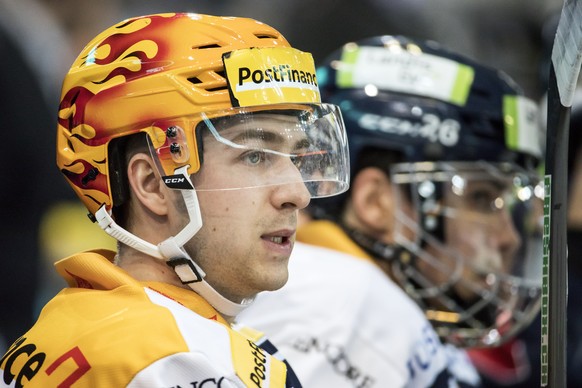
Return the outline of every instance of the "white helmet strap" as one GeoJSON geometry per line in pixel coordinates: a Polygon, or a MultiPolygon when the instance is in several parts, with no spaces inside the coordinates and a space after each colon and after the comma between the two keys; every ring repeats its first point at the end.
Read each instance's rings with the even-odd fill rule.
{"type": "Polygon", "coordinates": [[[175,236],[170,237],[157,245],[152,244],[134,235],[118,225],[109,214],[104,205],[95,213],[96,220],[101,228],[108,234],[120,242],[148,255],[164,261],[175,271],[183,284],[187,285],[193,290],[207,300],[217,311],[226,316],[233,317],[237,315],[251,303],[252,299],[237,303],[230,301],[223,296],[204,280],[205,273],[182,247],[199,231],[203,224],[198,200],[196,192],[187,172],[188,165],[176,169],[175,174],[184,177],[190,185],[191,189],[180,190],[185,203],[189,218],[189,223],[175,236]]]}

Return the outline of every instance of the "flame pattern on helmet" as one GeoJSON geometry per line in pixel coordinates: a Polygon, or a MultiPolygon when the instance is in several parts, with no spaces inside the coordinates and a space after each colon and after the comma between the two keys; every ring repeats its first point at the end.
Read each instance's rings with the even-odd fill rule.
{"type": "MultiPolygon", "coordinates": [[[[152,15],[128,19],[102,32],[87,45],[75,61],[64,80],[59,109],[57,135],[57,164],[79,197],[93,215],[104,203],[109,210],[113,205],[109,178],[108,147],[112,139],[140,132],[148,133],[156,149],[167,142],[165,129],[177,120],[202,112],[208,112],[232,107],[224,75],[223,54],[240,48],[290,46],[284,37],[270,26],[252,19],[179,13],[152,15]]],[[[193,131],[186,131],[190,150],[190,173],[196,172],[200,165],[193,131]]]]}

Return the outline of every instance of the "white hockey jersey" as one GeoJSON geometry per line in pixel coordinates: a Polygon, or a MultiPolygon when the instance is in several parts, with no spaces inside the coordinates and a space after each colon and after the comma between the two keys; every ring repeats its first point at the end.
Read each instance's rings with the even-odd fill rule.
{"type": "MultiPolygon", "coordinates": [[[[291,256],[289,281],[281,290],[259,294],[254,303],[238,317],[240,321],[265,332],[287,358],[305,387],[358,387],[362,388],[383,387],[479,387],[479,377],[465,354],[454,349],[445,349],[432,327],[418,306],[370,260],[363,260],[334,250],[297,243],[291,256]]],[[[336,241],[339,245],[352,243],[345,235],[346,241],[336,241]]]]}

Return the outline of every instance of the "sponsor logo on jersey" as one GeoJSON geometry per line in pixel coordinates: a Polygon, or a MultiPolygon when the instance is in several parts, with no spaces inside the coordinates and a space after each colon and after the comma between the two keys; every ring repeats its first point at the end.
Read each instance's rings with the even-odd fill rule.
{"type": "MultiPolygon", "coordinates": [[[[225,379],[225,377],[224,376],[217,379],[215,378],[208,378],[200,381],[196,381],[190,382],[188,387],[193,388],[212,388],[214,387],[218,388],[222,387],[222,383],[225,379]]],[[[181,388],[179,385],[177,386],[171,388],[181,388]]]]}
{"type": "Polygon", "coordinates": [[[47,358],[46,353],[39,350],[37,346],[33,343],[27,342],[27,337],[21,337],[9,348],[5,355],[0,358],[0,367],[3,370],[2,377],[4,384],[12,387],[19,388],[27,385],[39,372],[43,371],[42,376],[50,376],[56,371],[65,370],[68,374],[61,376],[57,373],[63,379],[58,386],[69,387],[78,380],[90,370],[91,366],[78,346],[76,346],[65,352],[58,357],[47,366],[44,365],[47,358]]]}
{"type": "Polygon", "coordinates": [[[274,47],[276,48],[255,48],[238,50],[225,54],[223,58],[230,93],[233,106],[251,106],[282,103],[320,103],[320,98],[314,63],[311,55],[292,48],[274,47]]]}
{"type": "Polygon", "coordinates": [[[249,346],[253,349],[251,353],[254,357],[254,366],[253,370],[250,375],[250,380],[258,387],[263,387],[266,377],[266,367],[267,357],[264,351],[260,348],[253,342],[249,339],[248,341],[249,346]]]}
{"type": "Polygon", "coordinates": [[[370,388],[375,386],[375,379],[370,375],[365,373],[362,368],[353,364],[347,355],[343,346],[333,344],[325,342],[320,339],[313,337],[305,337],[297,340],[293,345],[296,350],[305,353],[317,352],[323,355],[336,373],[343,376],[352,383],[354,387],[363,388],[370,388]]]}

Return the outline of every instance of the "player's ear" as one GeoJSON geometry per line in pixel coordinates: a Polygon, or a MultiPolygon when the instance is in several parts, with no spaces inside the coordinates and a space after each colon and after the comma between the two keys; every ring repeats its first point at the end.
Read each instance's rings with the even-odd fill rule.
{"type": "Polygon", "coordinates": [[[127,169],[127,174],[133,197],[144,207],[153,213],[160,216],[168,214],[169,205],[168,202],[170,198],[169,194],[169,190],[162,181],[156,169],[154,162],[150,156],[144,153],[138,153],[130,158],[127,169]]]}
{"type": "Polygon", "coordinates": [[[353,210],[360,223],[362,223],[368,228],[380,233],[384,233],[392,229],[394,210],[394,205],[392,189],[387,174],[380,169],[375,167],[369,167],[362,170],[357,174],[352,183],[352,204],[353,210]]]}

